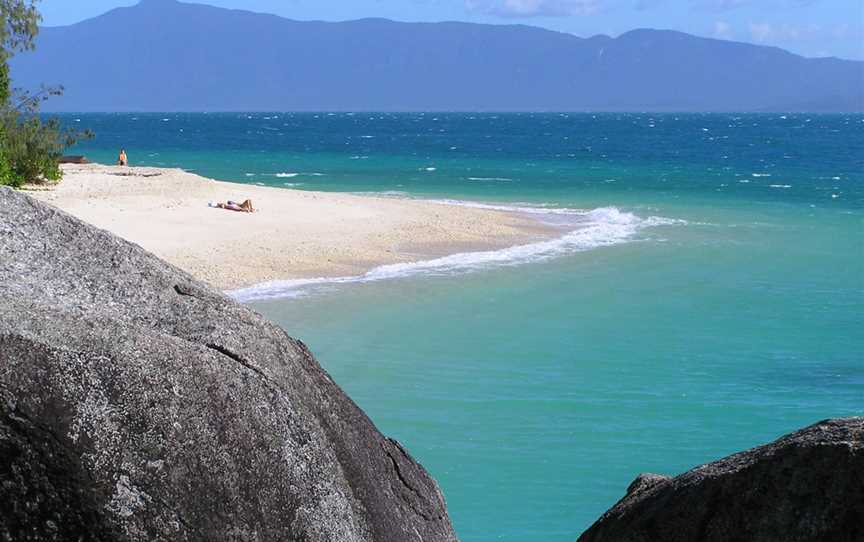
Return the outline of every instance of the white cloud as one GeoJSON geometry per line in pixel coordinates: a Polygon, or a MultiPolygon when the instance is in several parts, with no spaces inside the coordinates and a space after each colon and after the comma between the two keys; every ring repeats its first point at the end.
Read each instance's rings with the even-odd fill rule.
{"type": "Polygon", "coordinates": [[[725,11],[748,7],[756,7],[774,9],[794,8],[806,6],[814,4],[822,0],[690,0],[698,8],[716,11],[725,11]]]}
{"type": "Polygon", "coordinates": [[[724,40],[730,40],[734,39],[734,34],[731,26],[729,23],[722,21],[715,21],[714,28],[713,37],[724,40]]]}
{"type": "Polygon", "coordinates": [[[466,0],[466,6],[470,11],[481,12],[506,17],[560,16],[575,15],[592,15],[600,9],[601,0],[466,0]]]}
{"type": "Polygon", "coordinates": [[[751,0],[706,0],[702,2],[716,9],[724,10],[735,9],[746,5],[752,3],[751,0]]]}
{"type": "MultiPolygon", "coordinates": [[[[843,27],[827,29],[817,24],[802,25],[759,23],[749,23],[749,29],[751,40],[757,43],[770,43],[795,41],[818,40],[824,40],[838,37],[838,29],[843,27]]],[[[842,28],[841,33],[846,31],[842,28]]]]}
{"type": "Polygon", "coordinates": [[[845,39],[850,33],[850,25],[846,22],[835,27],[833,31],[831,32],[832,36],[836,39],[845,39]]]}
{"type": "Polygon", "coordinates": [[[759,43],[765,43],[772,40],[776,33],[776,32],[772,24],[768,23],[750,23],[749,28],[752,41],[759,43]]]}

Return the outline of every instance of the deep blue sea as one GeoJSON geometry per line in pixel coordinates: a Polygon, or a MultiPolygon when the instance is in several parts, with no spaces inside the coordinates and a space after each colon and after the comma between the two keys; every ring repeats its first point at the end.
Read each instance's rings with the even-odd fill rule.
{"type": "Polygon", "coordinates": [[[93,129],[98,136],[75,150],[101,162],[113,162],[122,146],[134,165],[177,166],[216,179],[308,190],[364,192],[514,208],[568,228],[561,238],[525,247],[374,270],[366,276],[269,286],[237,295],[310,345],[322,364],[385,433],[401,441],[441,484],[459,536],[465,541],[571,542],[622,495],[630,481],[644,470],[673,475],[828,417],[864,414],[864,115],[757,114],[254,114],[143,114],[65,115],[64,123],[93,129]]]}

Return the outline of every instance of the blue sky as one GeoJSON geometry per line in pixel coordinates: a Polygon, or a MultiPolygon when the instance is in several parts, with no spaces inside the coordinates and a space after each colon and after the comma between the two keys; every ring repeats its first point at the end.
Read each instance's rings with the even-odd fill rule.
{"type": "MultiPolygon", "coordinates": [[[[197,0],[197,3],[271,13],[300,20],[312,19],[337,21],[367,17],[383,17],[404,21],[432,21],[453,20],[492,23],[521,23],[544,27],[583,36],[602,34],[616,36],[631,29],[644,27],[673,29],[704,36],[778,46],[806,56],[836,56],[844,58],[864,59],[864,0],[197,0]]],[[[137,0],[41,0],[40,6],[46,26],[70,24],[99,14],[115,7],[137,4],[137,0]]]]}

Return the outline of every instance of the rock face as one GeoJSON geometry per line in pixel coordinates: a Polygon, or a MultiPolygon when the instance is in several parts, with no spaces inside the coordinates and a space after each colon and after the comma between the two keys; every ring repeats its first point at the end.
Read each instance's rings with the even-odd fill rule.
{"type": "Polygon", "coordinates": [[[131,244],[21,194],[0,187],[0,540],[154,540],[455,541],[443,498],[435,482],[398,443],[382,436],[359,408],[333,382],[302,343],[288,337],[282,329],[131,244]]]}
{"type": "Polygon", "coordinates": [[[630,487],[626,496],[579,538],[579,542],[646,542],[650,541],[681,542],[745,541],[749,542],[864,541],[864,417],[824,421],[768,444],[697,468],[674,478],[642,474],[630,487]]]}

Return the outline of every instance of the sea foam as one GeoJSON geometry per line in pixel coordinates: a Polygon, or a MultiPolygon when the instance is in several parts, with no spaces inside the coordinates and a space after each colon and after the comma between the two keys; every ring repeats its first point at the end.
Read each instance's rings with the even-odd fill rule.
{"type": "Polygon", "coordinates": [[[653,216],[642,218],[614,207],[606,207],[589,210],[558,208],[497,205],[455,200],[432,200],[436,203],[558,217],[567,216],[568,231],[559,237],[547,240],[495,250],[460,253],[428,260],[378,266],[361,275],[272,281],[228,292],[230,296],[241,302],[306,296],[323,287],[345,284],[370,282],[402,278],[420,275],[443,276],[462,274],[487,269],[520,265],[542,261],[570,254],[633,241],[640,230],[652,227],[686,224],[686,221],[653,216]]]}

